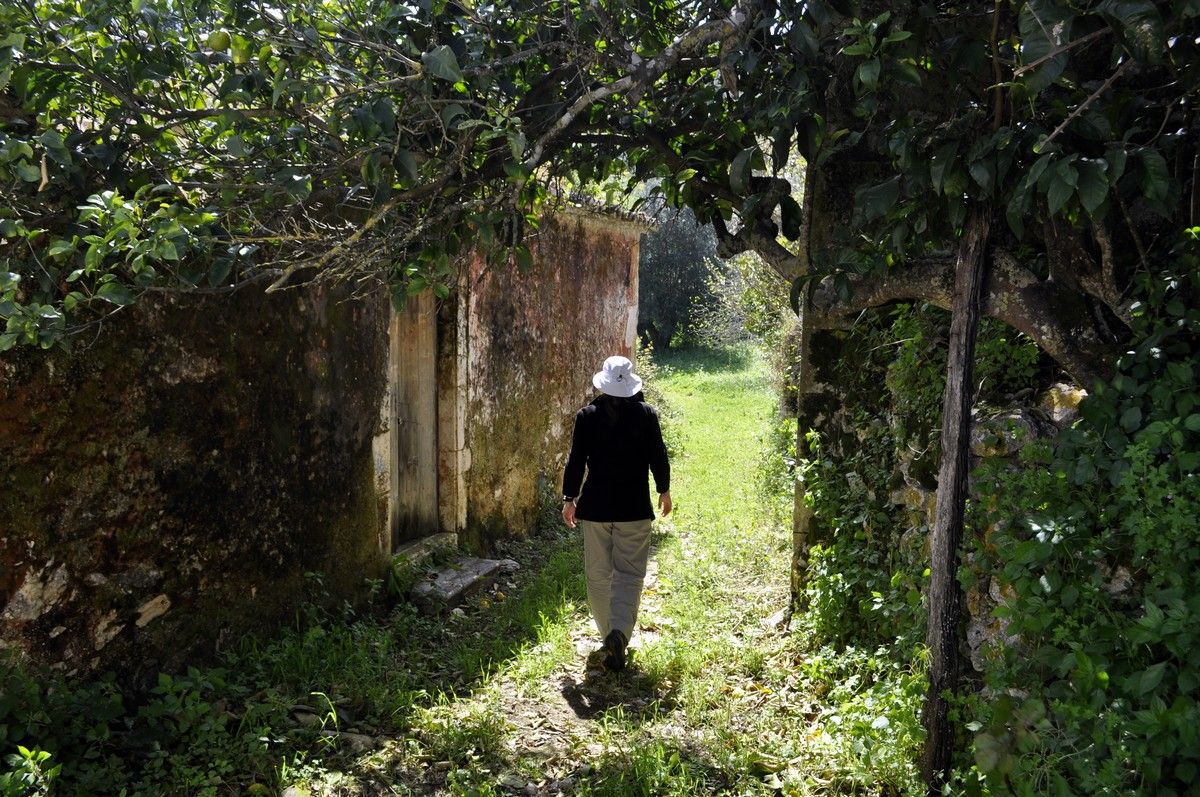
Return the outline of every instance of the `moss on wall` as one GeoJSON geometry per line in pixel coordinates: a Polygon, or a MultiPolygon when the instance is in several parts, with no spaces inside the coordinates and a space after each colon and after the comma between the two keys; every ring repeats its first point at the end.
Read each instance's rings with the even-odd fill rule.
{"type": "Polygon", "coordinates": [[[482,549],[496,536],[529,531],[536,523],[539,483],[558,490],[575,411],[594,396],[590,378],[606,355],[629,354],[633,342],[630,318],[636,320],[638,228],[605,219],[571,214],[545,220],[531,244],[533,266],[520,272],[511,264],[498,267],[475,261],[471,268],[469,330],[469,399],[468,544],[482,549]]]}
{"type": "Polygon", "coordinates": [[[335,292],[315,289],[268,295],[253,290],[222,298],[165,298],[132,307],[72,352],[10,354],[0,365],[0,644],[22,650],[33,660],[80,672],[109,664],[130,672],[171,666],[211,652],[246,631],[287,615],[300,595],[305,571],[325,572],[331,589],[345,596],[381,563],[371,446],[386,380],[387,308],[383,298],[348,300],[335,292]]]}

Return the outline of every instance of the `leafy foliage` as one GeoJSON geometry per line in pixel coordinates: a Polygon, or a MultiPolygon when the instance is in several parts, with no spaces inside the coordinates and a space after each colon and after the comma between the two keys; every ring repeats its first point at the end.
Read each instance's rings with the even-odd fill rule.
{"type": "Polygon", "coordinates": [[[747,252],[725,261],[711,260],[707,279],[708,295],[693,298],[693,334],[707,346],[727,347],[754,343],[766,352],[778,354],[783,346],[783,333],[791,316],[787,301],[789,284],[781,275],[753,253],[747,252]]]}
{"type": "Polygon", "coordinates": [[[0,348],[26,343],[48,346],[100,313],[151,289],[220,291],[256,279],[282,285],[306,275],[338,280],[355,273],[393,284],[396,298],[428,288],[444,297],[452,274],[448,259],[470,242],[516,246],[526,219],[513,204],[536,204],[545,194],[541,184],[528,182],[527,131],[514,109],[532,90],[524,75],[540,75],[563,41],[563,31],[541,25],[538,15],[477,12],[440,2],[419,7],[375,2],[256,4],[99,1],[86,4],[44,2],[5,4],[0,14],[0,177],[5,207],[0,216],[0,273],[6,274],[0,315],[8,324],[0,348]]]}
{"type": "MultiPolygon", "coordinates": [[[[1161,278],[1137,313],[1138,343],[1121,359],[1115,379],[1096,388],[1081,406],[1082,421],[1049,444],[1026,448],[1022,469],[995,468],[988,473],[976,523],[989,526],[979,553],[1006,596],[999,612],[1016,644],[994,651],[986,681],[998,698],[975,706],[983,724],[976,738],[976,761],[992,781],[1014,784],[1018,794],[1129,793],[1190,794],[1200,767],[1197,641],[1200,637],[1200,527],[1195,520],[1200,509],[1200,399],[1194,390],[1200,362],[1200,312],[1183,301],[1192,289],[1189,279],[1161,278]]],[[[1195,263],[1191,251],[1181,253],[1184,263],[1195,263]]]]}
{"type": "MultiPolygon", "coordinates": [[[[789,277],[834,278],[844,301],[867,274],[895,276],[954,243],[969,203],[986,203],[1005,212],[1011,229],[1002,244],[1028,264],[1031,279],[1044,280],[1050,267],[1075,275],[1058,283],[1102,301],[1123,320],[1131,274],[1155,255],[1154,215],[1175,219],[1187,174],[1194,121],[1185,111],[1196,87],[1196,3],[1017,2],[981,7],[799,1],[580,5],[541,0],[482,5],[290,2],[286,8],[223,3],[102,2],[80,5],[39,2],[6,5],[0,13],[0,120],[0,183],[4,190],[4,345],[47,345],[149,289],[223,290],[259,278],[279,287],[303,279],[360,277],[391,284],[397,301],[410,291],[448,292],[454,257],[470,246],[507,249],[519,264],[529,257],[520,242],[547,198],[546,180],[587,186],[621,175],[713,225],[725,255],[754,248],[789,277]],[[844,188],[851,213],[806,219],[787,167],[795,149],[817,169],[842,161],[857,163],[844,188]],[[1090,235],[1108,260],[1099,278],[1087,264],[1044,260],[1060,223],[1073,235],[1090,235]],[[782,247],[777,237],[820,237],[820,246],[782,247]]],[[[902,298],[923,299],[930,285],[917,281],[905,287],[902,298]]]]}

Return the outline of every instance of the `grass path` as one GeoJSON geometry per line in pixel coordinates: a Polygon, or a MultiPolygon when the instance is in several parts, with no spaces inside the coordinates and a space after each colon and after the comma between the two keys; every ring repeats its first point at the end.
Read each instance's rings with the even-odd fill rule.
{"type": "MultiPolygon", "coordinates": [[[[659,522],[629,670],[617,676],[595,668],[598,642],[586,609],[579,533],[551,529],[499,552],[527,563],[513,582],[448,624],[429,624],[421,641],[407,641],[406,656],[422,655],[427,687],[395,697],[386,687],[376,691],[399,706],[382,731],[383,746],[346,763],[344,744],[305,777],[283,777],[283,783],[303,783],[313,795],[571,795],[691,797],[695,795],[897,795],[921,792],[914,764],[920,733],[916,714],[925,682],[886,650],[823,647],[800,614],[786,630],[773,620],[787,604],[791,524],[759,503],[757,469],[775,411],[767,366],[759,358],[690,354],[665,359],[656,380],[670,411],[668,436],[683,450],[672,463],[676,513],[659,522]]],[[[397,626],[382,625],[373,632],[395,639],[397,626]]]]}
{"type": "MultiPolygon", "coordinates": [[[[759,678],[766,675],[765,638],[781,634],[766,622],[787,603],[788,541],[782,529],[766,524],[756,504],[755,471],[773,408],[765,364],[757,360],[691,356],[666,362],[659,379],[683,453],[673,461],[674,516],[657,524],[654,551],[633,647],[634,665],[620,677],[594,668],[597,637],[580,599],[538,629],[537,642],[509,660],[469,696],[443,701],[427,709],[415,724],[426,742],[422,754],[399,769],[408,771],[407,788],[449,794],[680,794],[758,791],[768,792],[756,741],[743,738],[752,729],[751,715],[775,692],[759,678]],[[443,760],[428,762],[431,750],[443,760]]],[[[396,770],[395,750],[378,754],[396,770]]]]}

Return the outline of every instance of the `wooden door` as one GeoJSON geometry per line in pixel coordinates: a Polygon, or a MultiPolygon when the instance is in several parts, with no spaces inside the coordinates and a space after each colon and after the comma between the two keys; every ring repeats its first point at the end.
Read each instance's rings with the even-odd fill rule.
{"type": "Polygon", "coordinates": [[[391,380],[393,408],[393,456],[390,521],[393,549],[413,540],[437,533],[439,529],[438,495],[437,402],[437,321],[436,302],[430,290],[409,298],[403,310],[393,314],[391,330],[391,380]]]}

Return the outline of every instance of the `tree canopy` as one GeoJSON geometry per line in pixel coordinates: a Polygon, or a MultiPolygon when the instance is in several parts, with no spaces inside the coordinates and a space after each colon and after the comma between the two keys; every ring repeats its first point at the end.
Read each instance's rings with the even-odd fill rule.
{"type": "Polygon", "coordinates": [[[1169,289],[1184,230],[1198,223],[1195,97],[1200,4],[1194,0],[935,4],[774,0],[643,2],[301,2],[285,4],[156,1],[69,3],[28,1],[0,8],[0,181],[6,198],[0,211],[0,315],[7,320],[0,346],[49,345],[149,290],[228,290],[252,280],[278,288],[309,279],[387,282],[397,297],[422,289],[448,293],[455,254],[476,244],[527,262],[523,239],[555,192],[624,172],[715,226],[723,255],[755,249],[801,289],[824,324],[872,305],[904,298],[948,306],[951,251],[973,204],[996,215],[986,311],[1028,334],[1080,380],[1105,374],[1147,292],[1169,289]],[[808,161],[802,205],[784,167],[795,149],[808,161]]]}

